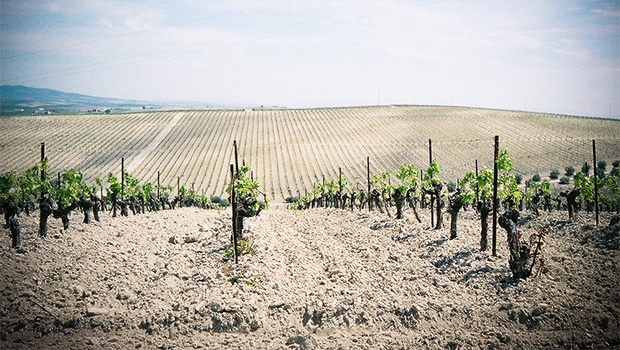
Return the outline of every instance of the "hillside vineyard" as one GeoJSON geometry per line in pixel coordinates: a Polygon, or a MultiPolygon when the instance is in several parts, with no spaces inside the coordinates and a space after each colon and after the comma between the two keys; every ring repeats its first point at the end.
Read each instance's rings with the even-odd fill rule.
{"type": "Polygon", "coordinates": [[[161,184],[176,186],[178,180],[181,185],[205,194],[223,195],[227,184],[229,164],[233,162],[233,139],[238,141],[240,159],[252,167],[254,177],[268,196],[279,202],[290,195],[303,194],[325,179],[338,179],[339,168],[353,186],[366,187],[366,157],[370,158],[370,172],[395,171],[402,164],[415,164],[418,169],[425,169],[429,164],[428,143],[431,138],[433,159],[439,163],[442,180],[456,182],[466,171],[474,169],[476,159],[480,167],[492,167],[494,135],[500,135],[500,148],[509,150],[516,174],[528,176],[538,173],[544,176],[554,169],[562,171],[570,164],[578,170],[585,161],[592,165],[592,140],[596,138],[597,158],[610,164],[620,158],[620,121],[512,111],[450,107],[416,106],[378,106],[362,107],[313,109],[203,110],[182,110],[103,115],[55,115],[0,117],[0,172],[14,171],[19,172],[39,161],[39,144],[45,141],[50,170],[54,173],[70,169],[82,170],[89,185],[98,177],[106,178],[109,171],[119,175],[122,157],[132,175],[144,181],[156,182],[159,171],[161,184]]]}

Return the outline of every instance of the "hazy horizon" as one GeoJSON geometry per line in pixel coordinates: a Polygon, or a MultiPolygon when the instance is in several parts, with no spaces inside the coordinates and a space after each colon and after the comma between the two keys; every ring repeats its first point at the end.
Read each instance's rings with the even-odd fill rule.
{"type": "Polygon", "coordinates": [[[515,3],[442,1],[329,1],[236,1],[232,2],[194,1],[165,2],[105,0],[84,2],[52,0],[46,1],[20,1],[0,0],[1,58],[0,85],[23,85],[102,97],[168,102],[190,101],[232,105],[249,104],[295,108],[396,104],[447,105],[531,111],[586,116],[620,118],[620,1],[528,1],[515,3]]]}

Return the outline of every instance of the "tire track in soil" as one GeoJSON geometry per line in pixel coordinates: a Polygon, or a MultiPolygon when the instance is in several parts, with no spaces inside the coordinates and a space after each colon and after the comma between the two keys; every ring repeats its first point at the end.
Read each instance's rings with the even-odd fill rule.
{"type": "Polygon", "coordinates": [[[184,112],[178,112],[173,118],[160,132],[151,143],[140,152],[127,166],[127,171],[131,173],[135,169],[149,156],[151,152],[155,150],[164,139],[176,125],[184,115],[184,112]]]}
{"type": "MultiPolygon", "coordinates": [[[[261,261],[272,273],[267,279],[267,285],[278,290],[279,301],[294,306],[290,316],[306,327],[314,327],[314,317],[319,314],[321,329],[329,333],[333,327],[339,328],[344,324],[365,324],[364,329],[380,330],[388,324],[393,315],[379,315],[385,310],[391,310],[408,302],[393,295],[405,296],[412,293],[411,286],[402,283],[402,275],[410,272],[400,264],[414,266],[413,259],[407,257],[405,247],[384,248],[391,243],[390,229],[375,231],[369,228],[362,234],[345,230],[335,231],[329,227],[342,227],[345,217],[350,217],[348,213],[327,209],[329,213],[317,221],[316,215],[302,216],[295,213],[279,212],[273,216],[271,212],[264,212],[255,223],[260,227],[256,241],[267,247],[255,247],[268,253],[261,261]],[[301,286],[305,287],[305,294],[298,293],[301,286]],[[305,315],[313,315],[309,322],[305,315]],[[391,261],[395,257],[400,261],[391,261]],[[384,271],[377,274],[372,271],[384,271]],[[277,280],[277,287],[273,287],[277,280]]],[[[368,223],[376,220],[365,213],[358,213],[358,223],[368,223]]]]}

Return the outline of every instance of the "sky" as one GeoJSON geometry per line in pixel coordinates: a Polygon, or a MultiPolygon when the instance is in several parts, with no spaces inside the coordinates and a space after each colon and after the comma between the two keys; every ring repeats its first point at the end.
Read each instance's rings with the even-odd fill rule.
{"type": "Polygon", "coordinates": [[[217,105],[258,105],[300,108],[398,104],[453,105],[620,118],[620,0],[596,1],[574,0],[472,1],[450,0],[247,0],[243,1],[179,0],[128,1],[122,0],[0,0],[1,85],[25,85],[97,96],[153,101],[197,101],[217,105]]]}

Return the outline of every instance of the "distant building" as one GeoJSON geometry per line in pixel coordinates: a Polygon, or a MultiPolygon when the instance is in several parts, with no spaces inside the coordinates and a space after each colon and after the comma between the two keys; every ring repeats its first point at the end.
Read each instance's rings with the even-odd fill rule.
{"type": "Polygon", "coordinates": [[[50,111],[45,109],[46,108],[39,108],[35,110],[31,113],[34,115],[41,114],[50,114],[50,111]]]}

